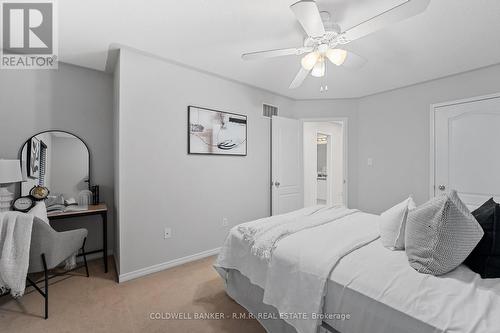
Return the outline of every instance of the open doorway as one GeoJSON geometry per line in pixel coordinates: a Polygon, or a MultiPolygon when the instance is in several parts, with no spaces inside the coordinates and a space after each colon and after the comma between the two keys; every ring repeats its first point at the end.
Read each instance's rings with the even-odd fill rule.
{"type": "Polygon", "coordinates": [[[332,120],[312,121],[304,120],[303,123],[304,193],[304,207],[320,204],[334,206],[347,205],[346,168],[346,120],[340,119],[338,120],[332,120]]]}

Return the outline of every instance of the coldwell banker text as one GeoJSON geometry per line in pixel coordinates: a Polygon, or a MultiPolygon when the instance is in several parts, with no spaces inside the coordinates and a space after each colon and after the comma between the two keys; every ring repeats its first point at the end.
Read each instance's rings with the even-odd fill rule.
{"type": "Polygon", "coordinates": [[[1,15],[2,21],[1,30],[2,44],[0,68],[5,69],[57,69],[58,64],[57,57],[57,45],[55,3],[50,0],[36,1],[36,0],[28,2],[8,0],[1,0],[1,15]]]}

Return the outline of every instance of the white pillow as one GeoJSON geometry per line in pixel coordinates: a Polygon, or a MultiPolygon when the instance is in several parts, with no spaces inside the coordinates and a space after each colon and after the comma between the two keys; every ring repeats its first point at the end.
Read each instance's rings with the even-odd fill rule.
{"type": "Polygon", "coordinates": [[[408,224],[406,230],[406,252],[410,264],[417,272],[435,275],[442,275],[458,267],[469,255],[474,249],[482,238],[484,233],[482,228],[455,191],[450,192],[436,197],[408,213],[408,224]]]}
{"type": "Polygon", "coordinates": [[[41,200],[36,202],[35,206],[30,209],[27,213],[28,214],[32,215],[39,218],[48,224],[49,224],[49,220],[47,216],[47,211],[45,201],[41,200]]]}
{"type": "Polygon", "coordinates": [[[406,222],[409,210],[416,208],[416,206],[411,196],[409,198],[387,210],[381,214],[379,221],[380,239],[384,247],[394,250],[403,250],[405,247],[405,232],[406,222]]]}

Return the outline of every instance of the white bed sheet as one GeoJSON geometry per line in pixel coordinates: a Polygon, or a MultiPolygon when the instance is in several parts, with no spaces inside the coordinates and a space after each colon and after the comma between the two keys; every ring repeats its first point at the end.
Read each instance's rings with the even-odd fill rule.
{"type": "Polygon", "coordinates": [[[481,279],[479,275],[473,272],[464,265],[449,273],[439,277],[419,273],[409,266],[405,251],[391,251],[383,247],[379,239],[344,257],[330,275],[330,280],[375,300],[432,326],[443,332],[465,332],[495,333],[500,332],[500,279],[481,279]]]}

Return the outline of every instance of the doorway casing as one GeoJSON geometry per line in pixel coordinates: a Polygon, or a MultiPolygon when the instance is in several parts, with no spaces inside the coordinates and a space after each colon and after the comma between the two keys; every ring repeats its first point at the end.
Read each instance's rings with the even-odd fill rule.
{"type": "MultiPolygon", "coordinates": [[[[348,182],[348,121],[348,117],[323,117],[319,118],[304,118],[300,119],[302,127],[302,132],[304,132],[305,123],[322,122],[338,122],[342,123],[342,144],[343,152],[342,156],[343,178],[343,200],[346,207],[349,207],[348,182]]],[[[305,170],[305,161],[303,157],[303,170],[305,170]]],[[[306,181],[306,177],[304,175],[303,179],[304,183],[306,181]]],[[[303,184],[303,191],[305,188],[305,184],[303,184]]],[[[304,204],[305,202],[306,199],[304,197],[304,204]]],[[[318,132],[321,133],[321,131],[318,132]]]]}

